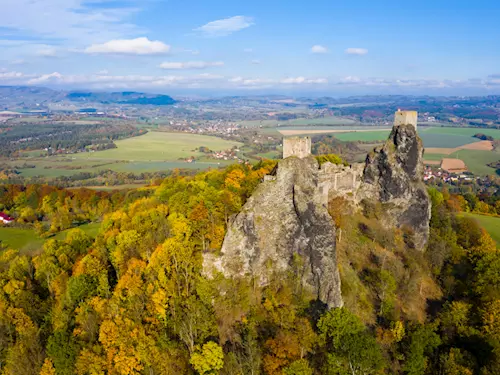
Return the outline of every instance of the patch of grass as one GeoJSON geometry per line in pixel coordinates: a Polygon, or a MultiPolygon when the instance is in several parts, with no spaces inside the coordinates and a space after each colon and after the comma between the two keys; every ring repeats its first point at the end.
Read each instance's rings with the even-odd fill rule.
{"type": "Polygon", "coordinates": [[[28,251],[40,248],[43,244],[44,240],[38,237],[32,229],[24,229],[4,227],[0,227],[0,238],[3,244],[10,248],[20,250],[24,250],[28,251]]]}
{"type": "Polygon", "coordinates": [[[476,220],[481,227],[484,228],[497,243],[498,246],[500,246],[500,217],[495,217],[477,214],[471,213],[464,213],[463,216],[470,217],[476,220]]]}
{"type": "MultiPolygon", "coordinates": [[[[33,229],[26,229],[14,228],[6,226],[0,226],[0,238],[3,244],[10,248],[19,250],[23,253],[30,253],[41,249],[45,240],[37,236],[33,229]]],[[[76,227],[87,233],[90,237],[95,238],[100,228],[100,223],[89,223],[91,224],[86,224],[76,227]]],[[[72,228],[58,233],[54,236],[52,238],[59,240],[64,240],[69,230],[74,229],[72,228]]]]}
{"type": "Polygon", "coordinates": [[[256,154],[257,157],[265,158],[270,159],[276,159],[281,158],[282,153],[278,151],[268,151],[270,152],[256,154]]]}
{"type": "Polygon", "coordinates": [[[427,128],[418,129],[420,133],[433,134],[437,134],[452,135],[472,137],[476,134],[479,133],[492,136],[496,139],[500,139],[500,130],[498,129],[469,128],[469,127],[431,127],[427,128]]]}
{"type": "Polygon", "coordinates": [[[448,158],[450,157],[449,155],[441,154],[436,154],[424,153],[424,160],[436,161],[440,161],[444,158],[448,158]]]}
{"type": "Polygon", "coordinates": [[[388,138],[390,131],[378,130],[380,131],[360,132],[341,133],[337,133],[331,134],[338,139],[342,141],[373,141],[384,140],[388,138]]]}

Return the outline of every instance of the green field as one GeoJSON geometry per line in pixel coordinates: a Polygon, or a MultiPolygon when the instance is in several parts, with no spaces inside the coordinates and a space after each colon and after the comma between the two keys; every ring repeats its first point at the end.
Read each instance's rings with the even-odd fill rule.
{"type": "Polygon", "coordinates": [[[472,150],[460,150],[455,152],[448,155],[438,154],[432,154],[424,153],[424,160],[436,161],[440,161],[444,158],[453,158],[460,159],[464,161],[469,171],[477,175],[494,175],[496,171],[492,168],[487,166],[488,163],[494,162],[500,160],[500,153],[492,151],[472,150]]]}
{"type": "Polygon", "coordinates": [[[239,124],[243,126],[252,127],[257,127],[261,126],[266,127],[279,126],[298,126],[321,125],[347,125],[356,124],[356,122],[350,119],[347,119],[335,116],[328,117],[311,119],[296,119],[283,121],[273,120],[260,120],[240,121],[239,124]]]}
{"type": "Polygon", "coordinates": [[[500,139],[500,129],[488,129],[476,128],[454,127],[423,127],[419,129],[419,133],[437,134],[454,135],[472,137],[476,134],[480,133],[491,136],[496,139],[500,139]]]}
{"type": "Polygon", "coordinates": [[[484,215],[469,213],[464,213],[464,216],[474,218],[478,222],[480,226],[484,228],[497,243],[498,246],[500,246],[500,217],[493,217],[484,215]]]}
{"type": "Polygon", "coordinates": [[[441,154],[435,154],[427,153],[428,152],[424,153],[424,160],[435,161],[440,161],[444,158],[448,158],[450,157],[449,155],[441,154]]]}
{"type": "Polygon", "coordinates": [[[234,141],[228,141],[217,137],[184,133],[150,132],[141,136],[116,141],[117,148],[104,151],[47,157],[39,157],[34,151],[29,154],[34,156],[5,162],[7,164],[18,169],[23,177],[32,177],[37,176],[50,177],[70,176],[81,173],[94,173],[100,170],[112,170],[118,172],[134,173],[164,171],[175,169],[200,169],[215,168],[235,162],[230,160],[210,160],[202,156],[206,155],[195,150],[203,146],[215,151],[230,149],[234,146],[242,147],[241,143],[234,141]],[[180,159],[186,158],[193,155],[199,159],[194,163],[187,163],[180,159]],[[20,168],[24,163],[35,166],[35,168],[20,168]]]}
{"type": "Polygon", "coordinates": [[[391,131],[378,130],[380,131],[358,132],[334,133],[333,136],[342,141],[373,141],[386,140],[389,135],[391,131]]]}
{"type": "MultiPolygon", "coordinates": [[[[37,236],[33,229],[23,229],[6,227],[2,226],[0,229],[0,240],[8,247],[25,252],[35,251],[41,248],[45,240],[37,236]]],[[[100,228],[100,223],[91,223],[79,226],[78,228],[82,230],[91,237],[95,238],[100,228]]],[[[53,239],[64,240],[69,229],[56,234],[53,239]]]]}
{"type": "Polygon", "coordinates": [[[491,136],[496,139],[500,139],[500,130],[494,129],[461,128],[443,127],[421,127],[419,130],[419,134],[423,141],[425,147],[436,147],[453,148],[465,145],[479,140],[473,137],[474,134],[481,133],[491,136]]]}
{"type": "Polygon", "coordinates": [[[461,150],[444,157],[455,158],[463,160],[468,168],[471,172],[477,175],[490,175],[495,174],[495,169],[487,166],[488,163],[498,161],[500,160],[500,153],[495,152],[491,151],[471,150],[461,150]]]}
{"type": "Polygon", "coordinates": [[[204,154],[194,150],[201,146],[205,146],[214,151],[218,151],[232,148],[234,146],[241,146],[241,143],[234,141],[227,141],[213,136],[197,135],[186,133],[149,132],[144,135],[117,141],[115,143],[118,148],[91,153],[83,153],[75,155],[77,159],[96,160],[116,160],[139,161],[176,161],[181,158],[185,158],[191,156],[203,156],[204,154]]]}

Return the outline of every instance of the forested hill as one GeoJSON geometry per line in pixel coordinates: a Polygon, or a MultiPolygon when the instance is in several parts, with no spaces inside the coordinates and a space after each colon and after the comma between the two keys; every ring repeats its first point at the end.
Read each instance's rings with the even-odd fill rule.
{"type": "Polygon", "coordinates": [[[171,105],[177,102],[169,96],[165,95],[148,94],[137,92],[114,92],[110,93],[102,92],[72,92],[66,95],[66,98],[72,101],[77,102],[99,103],[106,104],[153,105],[159,106],[164,105],[171,105]]]}
{"type": "MultiPolygon", "coordinates": [[[[404,230],[386,229],[379,224],[380,206],[361,213],[350,212],[340,197],[329,204],[329,211],[337,228],[337,253],[345,307],[329,310],[302,289],[295,272],[273,273],[265,286],[250,279],[229,280],[219,275],[208,279],[203,273],[202,254],[218,254],[231,216],[239,211],[263,178],[274,168],[274,162],[263,162],[255,166],[232,165],[224,170],[207,171],[193,176],[172,175],[153,187],[110,193],[82,189],[68,190],[39,185],[0,185],[0,210],[17,219],[13,226],[35,229],[40,236],[47,238],[41,250],[29,253],[3,248],[0,253],[0,373],[5,375],[184,374],[280,374],[291,375],[334,374],[500,374],[500,252],[488,234],[459,213],[471,209],[470,198],[429,189],[432,205],[431,233],[427,248],[423,252],[407,247],[404,230]],[[100,232],[94,240],[78,228],[70,230],[63,241],[51,237],[59,232],[87,222],[100,222],[100,232]]],[[[292,264],[300,271],[301,256],[295,256],[292,264]]]]}
{"type": "Polygon", "coordinates": [[[0,86],[0,107],[10,108],[19,107],[25,109],[43,109],[53,103],[72,102],[88,105],[93,104],[113,104],[136,105],[154,105],[159,106],[176,104],[174,99],[167,95],[153,94],[127,91],[121,92],[87,91],[83,92],[77,91],[71,92],[32,86],[0,86]]]}

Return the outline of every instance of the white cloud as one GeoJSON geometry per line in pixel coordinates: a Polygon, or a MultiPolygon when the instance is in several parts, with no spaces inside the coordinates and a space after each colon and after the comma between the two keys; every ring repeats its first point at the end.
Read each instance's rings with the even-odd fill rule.
{"type": "Polygon", "coordinates": [[[255,59],[251,61],[251,64],[256,65],[260,65],[261,63],[261,61],[257,59],[255,59]]]}
{"type": "Polygon", "coordinates": [[[245,16],[235,16],[229,18],[213,21],[193,30],[205,36],[211,37],[226,36],[232,34],[232,33],[249,27],[254,25],[253,18],[245,16]]]}
{"type": "Polygon", "coordinates": [[[301,77],[291,77],[281,80],[280,83],[287,84],[323,84],[328,83],[328,80],[324,78],[312,79],[308,79],[304,77],[300,76],[301,77]]]}
{"type": "Polygon", "coordinates": [[[70,41],[74,44],[89,44],[131,35],[142,31],[137,26],[128,22],[129,18],[140,10],[131,3],[123,5],[118,2],[111,2],[105,7],[90,6],[88,0],[1,0],[1,26],[7,28],[12,35],[35,37],[39,39],[59,39],[63,41],[70,41]]]}
{"type": "Polygon", "coordinates": [[[199,88],[217,90],[223,89],[274,90],[298,88],[308,90],[320,89],[335,92],[353,90],[360,93],[365,92],[420,93],[428,91],[437,93],[468,92],[498,93],[500,88],[500,78],[492,76],[481,79],[450,80],[442,79],[421,79],[391,78],[347,76],[342,78],[307,77],[303,76],[283,77],[259,77],[227,76],[208,73],[196,74],[140,75],[114,75],[106,71],[87,75],[67,75],[56,72],[48,74],[29,74],[17,71],[0,70],[0,85],[30,85],[82,89],[111,90],[155,90],[167,92],[169,88],[182,89],[195,89],[199,88]]]}
{"type": "Polygon", "coordinates": [[[328,52],[328,49],[326,47],[319,45],[315,45],[311,48],[311,52],[314,53],[319,54],[323,54],[328,52]]]}
{"type": "Polygon", "coordinates": [[[355,55],[366,55],[368,52],[368,50],[363,48],[347,48],[345,51],[346,54],[355,55]]]}
{"type": "Polygon", "coordinates": [[[165,62],[160,64],[160,68],[170,70],[176,70],[199,69],[204,69],[210,67],[219,67],[224,66],[224,62],[220,61],[213,62],[199,61],[191,61],[189,62],[165,62]]]}
{"type": "Polygon", "coordinates": [[[56,82],[62,79],[63,79],[63,77],[60,73],[56,72],[54,72],[54,73],[42,75],[36,78],[30,79],[27,83],[31,85],[47,84],[48,83],[52,81],[56,82]]]}
{"type": "Polygon", "coordinates": [[[56,57],[57,55],[57,49],[53,47],[48,47],[40,49],[36,53],[36,55],[43,57],[56,57]]]}
{"type": "Polygon", "coordinates": [[[14,71],[2,71],[4,70],[0,71],[0,79],[8,81],[6,80],[8,80],[24,78],[26,77],[23,73],[14,71]]]}
{"type": "Polygon", "coordinates": [[[348,77],[341,78],[340,81],[342,83],[357,83],[361,82],[361,79],[359,77],[355,76],[346,76],[348,77]]]}
{"type": "Polygon", "coordinates": [[[122,39],[112,40],[102,44],[94,44],[85,49],[85,53],[92,54],[118,54],[141,55],[166,54],[170,51],[170,46],[160,41],[152,41],[145,37],[142,37],[134,39],[122,39]]]}

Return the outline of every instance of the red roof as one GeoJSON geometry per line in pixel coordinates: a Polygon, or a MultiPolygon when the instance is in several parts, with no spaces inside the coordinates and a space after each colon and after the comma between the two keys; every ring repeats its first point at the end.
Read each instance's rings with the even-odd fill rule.
{"type": "Polygon", "coordinates": [[[7,215],[2,212],[0,212],[0,218],[5,220],[8,221],[12,221],[15,220],[11,217],[7,215]]]}

